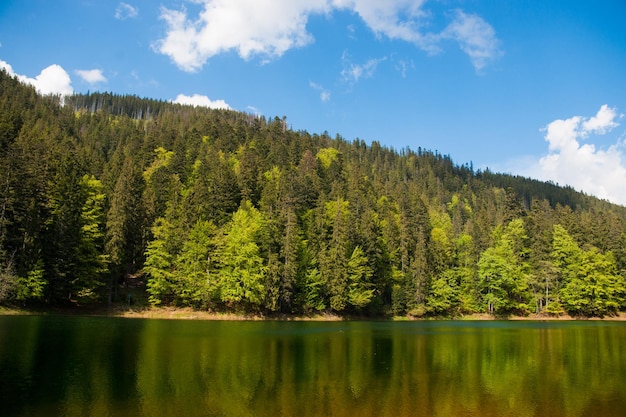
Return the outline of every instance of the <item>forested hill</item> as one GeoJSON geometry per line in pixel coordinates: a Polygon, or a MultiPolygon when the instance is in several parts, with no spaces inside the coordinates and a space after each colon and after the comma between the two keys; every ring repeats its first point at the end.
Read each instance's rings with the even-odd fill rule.
{"type": "Polygon", "coordinates": [[[239,112],[198,108],[111,94],[80,95],[64,98],[42,96],[0,70],[0,303],[100,303],[122,301],[129,281],[145,283],[147,300],[154,304],[172,304],[205,309],[306,314],[322,311],[340,314],[436,316],[483,312],[501,315],[540,312],[607,316],[625,308],[626,209],[552,184],[489,172],[475,172],[469,164],[457,165],[447,156],[427,150],[393,150],[383,146],[288,129],[284,118],[267,119],[239,112]]]}

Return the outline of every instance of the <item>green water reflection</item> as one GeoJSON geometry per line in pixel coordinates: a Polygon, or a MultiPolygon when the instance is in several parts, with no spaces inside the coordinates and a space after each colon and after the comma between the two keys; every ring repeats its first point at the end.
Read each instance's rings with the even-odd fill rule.
{"type": "Polygon", "coordinates": [[[626,409],[626,324],[611,322],[355,322],[324,323],[304,322],[211,322],[34,316],[0,318],[0,416],[13,416],[445,416],[623,416],[626,409]]]}

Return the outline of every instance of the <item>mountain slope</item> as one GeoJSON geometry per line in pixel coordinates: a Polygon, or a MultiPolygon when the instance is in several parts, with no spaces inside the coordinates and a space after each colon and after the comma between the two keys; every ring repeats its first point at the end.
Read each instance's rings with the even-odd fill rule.
{"type": "Polygon", "coordinates": [[[214,309],[296,313],[331,311],[340,314],[368,314],[453,315],[470,312],[502,314],[542,311],[594,315],[612,314],[624,307],[626,209],[553,184],[489,172],[475,172],[469,165],[457,165],[447,156],[425,150],[393,150],[374,142],[370,144],[288,129],[284,119],[269,120],[239,112],[198,108],[111,94],[79,95],[63,99],[40,96],[4,72],[0,73],[0,230],[1,300],[29,302],[95,302],[120,299],[137,279],[145,280],[149,301],[214,309]]]}

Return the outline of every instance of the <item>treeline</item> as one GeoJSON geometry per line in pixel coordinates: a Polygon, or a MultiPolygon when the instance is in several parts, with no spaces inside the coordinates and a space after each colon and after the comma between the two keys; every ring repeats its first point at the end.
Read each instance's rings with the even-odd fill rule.
{"type": "Polygon", "coordinates": [[[601,316],[613,314],[626,308],[626,209],[552,184],[488,172],[475,172],[471,165],[457,165],[447,156],[427,150],[393,150],[384,146],[288,129],[284,119],[269,119],[232,111],[207,109],[108,94],[77,95],[69,98],[41,97],[2,70],[0,74],[0,302],[43,303],[91,303],[120,301],[119,290],[129,276],[144,280],[149,302],[216,310],[295,313],[333,312],[337,314],[443,316],[480,312],[502,315],[538,312],[601,316]]]}
{"type": "Polygon", "coordinates": [[[90,94],[89,92],[86,94],[73,95],[64,98],[64,105],[68,107],[73,108],[75,112],[91,112],[89,113],[104,112],[116,116],[127,116],[133,119],[149,119],[153,118],[170,107],[171,103],[162,100],[144,99],[136,96],[120,95],[109,93],[102,93],[90,94]]]}

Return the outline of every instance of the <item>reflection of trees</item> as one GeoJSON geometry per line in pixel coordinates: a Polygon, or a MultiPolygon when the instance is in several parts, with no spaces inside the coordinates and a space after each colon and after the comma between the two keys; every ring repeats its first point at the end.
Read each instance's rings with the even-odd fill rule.
{"type": "Polygon", "coordinates": [[[582,416],[592,414],[617,415],[622,408],[612,409],[608,400],[615,399],[623,408],[626,355],[619,350],[619,339],[625,335],[622,329],[594,325],[565,328],[531,324],[510,328],[491,323],[483,329],[469,326],[438,327],[420,324],[390,324],[352,323],[346,324],[286,323],[212,323],[212,336],[197,340],[175,332],[173,342],[153,343],[163,335],[150,334],[148,325],[138,367],[138,389],[143,399],[144,415],[166,415],[171,411],[182,412],[186,415],[273,416],[280,415],[321,416],[389,415],[398,417],[420,415],[452,416],[475,415],[490,416],[513,415],[519,416],[552,415],[582,416]],[[200,410],[191,398],[204,398],[205,408],[200,410]],[[270,337],[263,336],[260,331],[269,331],[270,337]],[[380,326],[389,328],[381,333],[380,326]]]}
{"type": "Polygon", "coordinates": [[[81,317],[77,318],[33,316],[15,317],[0,317],[0,416],[25,416],[32,417],[58,415],[73,416],[137,415],[134,391],[136,381],[134,372],[138,349],[136,345],[143,321],[131,321],[81,317]]]}
{"type": "Polygon", "coordinates": [[[626,353],[620,346],[626,335],[626,326],[612,322],[594,323],[427,322],[413,323],[370,322],[331,323],[283,322],[192,322],[147,320],[70,319],[35,317],[25,319],[21,338],[9,327],[0,325],[0,393],[13,397],[13,402],[2,403],[8,415],[127,416],[375,416],[575,416],[619,416],[626,407],[626,353]]]}

